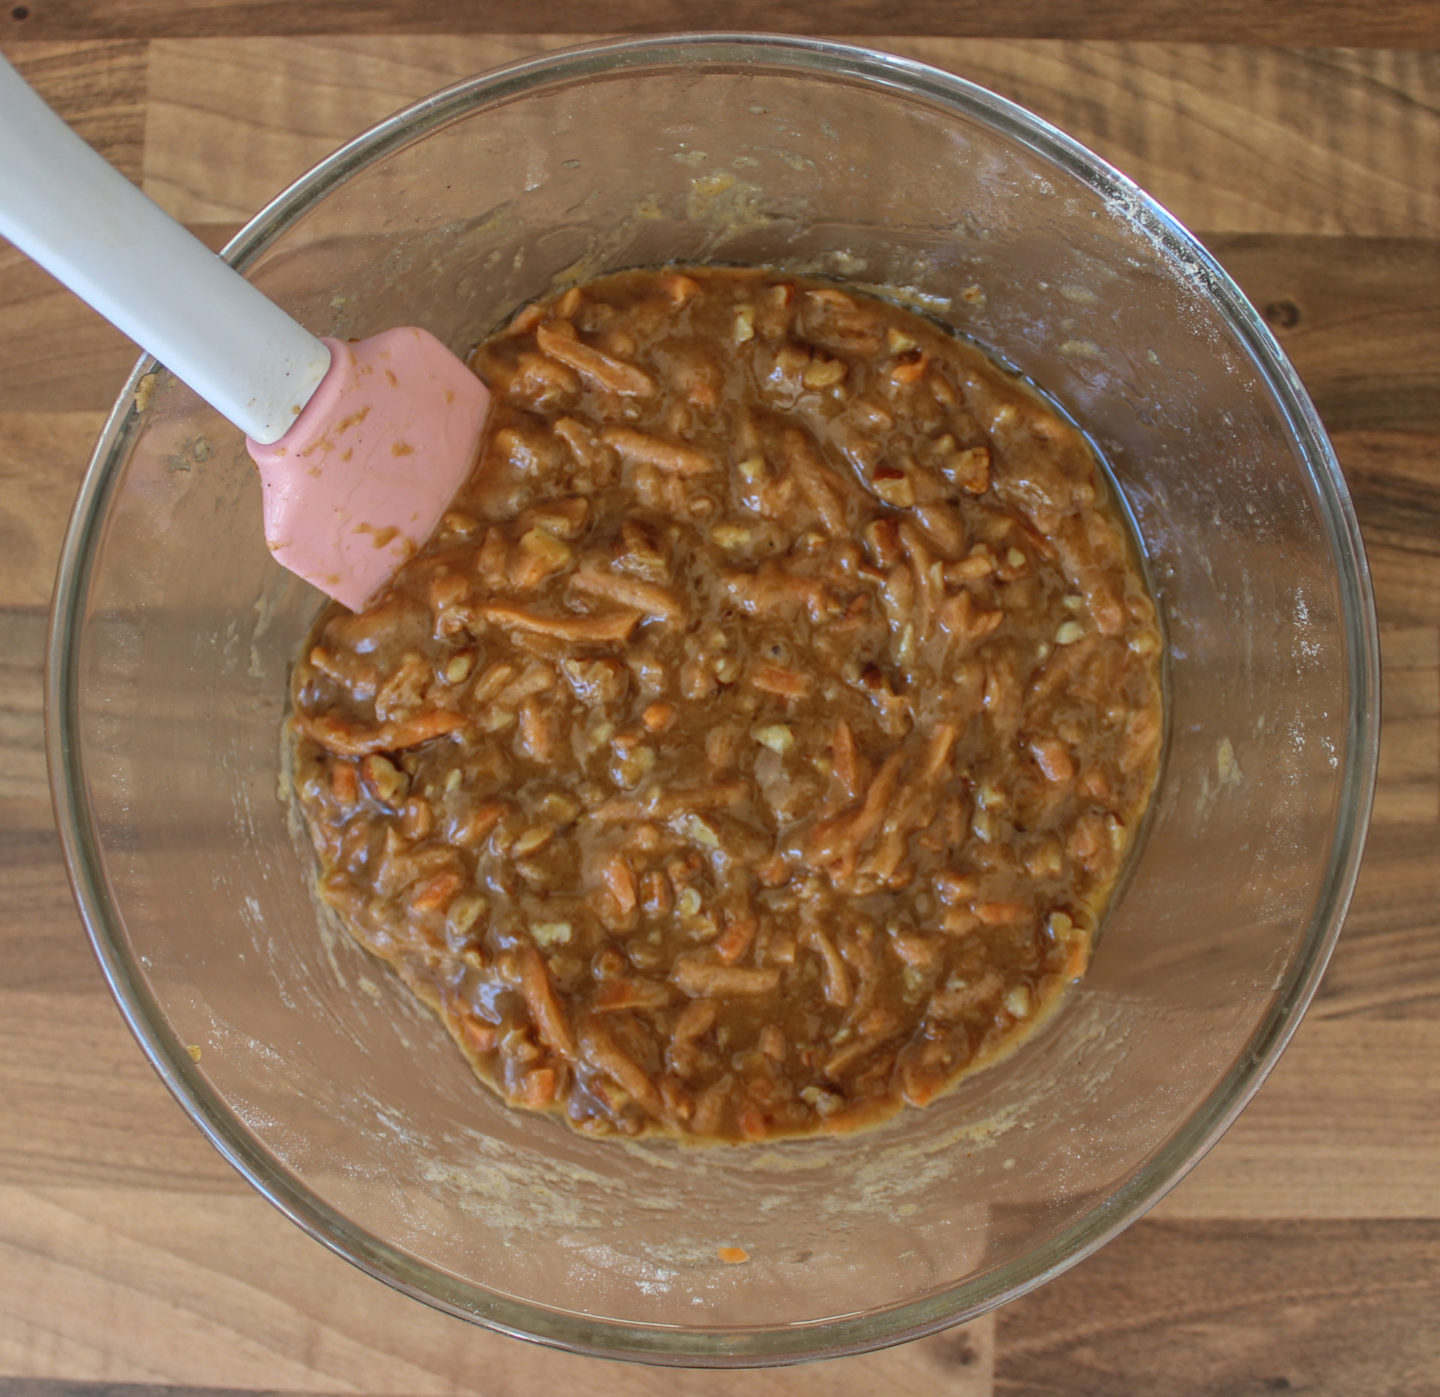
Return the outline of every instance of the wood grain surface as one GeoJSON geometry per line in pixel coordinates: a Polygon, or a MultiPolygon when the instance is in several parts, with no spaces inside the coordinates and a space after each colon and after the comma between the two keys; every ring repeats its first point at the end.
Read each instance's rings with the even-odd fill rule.
{"type": "Polygon", "coordinates": [[[1375,821],[1348,927],[1315,1004],[1273,1077],[1222,1143],[1149,1217],[1058,1281],[971,1326],[881,1354],[770,1374],[679,1374],[602,1364],[526,1346],[433,1313],[346,1267],[251,1194],[184,1118],[145,1063],[103,987],[70,899],[52,823],[43,761],[41,687],[46,603],[70,500],[106,411],[135,357],[132,347],[6,246],[0,256],[0,1397],[213,1393],[750,1394],[1297,1394],[1440,1394],[1440,6],[1429,0],[1009,0],[800,0],[780,10],[748,0],[531,0],[368,0],[238,4],[231,0],[31,0],[0,12],[0,46],[69,121],[135,181],[213,244],[321,155],[396,107],[462,75],[591,33],[749,26],[855,37],[950,68],[1023,102],[1110,158],[1198,230],[1277,330],[1330,428],[1366,534],[1382,628],[1385,704],[1375,821]]]}

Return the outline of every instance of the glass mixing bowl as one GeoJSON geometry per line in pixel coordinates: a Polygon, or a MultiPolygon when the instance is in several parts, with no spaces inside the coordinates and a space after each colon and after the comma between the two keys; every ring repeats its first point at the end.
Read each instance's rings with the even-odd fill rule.
{"type": "Polygon", "coordinates": [[[668,259],[768,264],[877,284],[950,321],[1044,386],[1082,422],[1109,463],[1145,549],[1168,634],[1169,734],[1152,816],[1087,978],[1035,1041],[925,1110],[855,1138],[711,1151],[582,1139],[554,1120],[509,1111],[478,1085],[445,1035],[392,979],[318,917],[309,864],[278,793],[287,673],[320,599],[273,562],[262,540],[259,486],[236,430],[144,362],[112,413],[83,486],[60,563],[48,674],[49,753],[59,826],[83,917],[122,1011],[164,1081],[219,1150],[273,1203],[319,1240],[389,1284],[454,1314],[581,1352],[705,1365],[768,1363],[872,1348],[968,1319],[1069,1267],[1143,1212],[1215,1142],[1273,1065],[1316,986],[1341,925],[1361,851],[1377,752],[1377,634],[1358,530],[1332,451],[1293,370],[1236,286],[1174,218],[1073,140],[993,94],[920,64],[829,43],[744,35],[622,41],[551,55],[457,84],[374,128],[301,179],[244,229],[225,255],[314,331],[348,337],[415,322],[464,350],[525,300],[565,280],[668,259]]]}

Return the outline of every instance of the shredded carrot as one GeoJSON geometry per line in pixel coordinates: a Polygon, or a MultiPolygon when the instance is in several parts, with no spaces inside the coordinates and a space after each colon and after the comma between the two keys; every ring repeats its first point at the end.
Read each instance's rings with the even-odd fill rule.
{"type": "Polygon", "coordinates": [[[503,332],[506,337],[517,337],[529,333],[544,317],[546,310],[542,305],[535,303],[525,307],[517,313],[503,332]]]}
{"type": "Polygon", "coordinates": [[[401,833],[408,839],[417,840],[427,837],[433,829],[434,817],[431,806],[423,800],[413,796],[402,806],[399,824],[401,833]]]}
{"type": "Polygon", "coordinates": [[[473,565],[474,571],[488,589],[493,590],[501,586],[508,569],[510,543],[504,532],[496,526],[491,526],[487,531],[473,565]]]}
{"type": "Polygon", "coordinates": [[[698,1136],[718,1134],[734,1084],[732,1074],[726,1073],[700,1093],[696,1100],[692,1126],[693,1133],[698,1136]]]}
{"type": "Polygon", "coordinates": [[[550,1104],[555,1098],[557,1087],[557,1075],[553,1068],[543,1067],[530,1070],[523,1078],[520,1090],[516,1096],[517,1102],[533,1109],[540,1109],[550,1104]]]}
{"type": "Polygon", "coordinates": [[[356,757],[381,752],[403,750],[455,731],[467,725],[468,720],[460,714],[443,710],[432,710],[368,727],[333,713],[317,715],[299,714],[296,721],[306,736],[338,755],[356,757]]]}
{"type": "Polygon", "coordinates": [[[555,727],[541,706],[541,701],[532,695],[523,702],[518,711],[521,744],[531,759],[539,763],[548,765],[552,758],[555,744],[555,727]]]}
{"type": "Polygon", "coordinates": [[[812,829],[809,842],[810,853],[817,862],[827,862],[838,857],[853,856],[864,845],[879,826],[899,781],[900,770],[906,757],[906,750],[902,748],[891,753],[882,765],[858,810],[819,822],[812,829]]]}
{"type": "Polygon", "coordinates": [[[803,697],[809,691],[810,681],[808,677],[794,670],[774,664],[761,664],[751,668],[746,677],[751,686],[774,695],[790,699],[803,697]]]}
{"type": "Polygon", "coordinates": [[[897,383],[907,385],[917,382],[924,374],[928,366],[929,356],[924,350],[912,350],[901,356],[900,361],[890,370],[890,378],[897,383]]]}
{"type": "Polygon", "coordinates": [[[342,804],[353,804],[358,798],[358,781],[357,768],[352,761],[342,761],[335,764],[331,772],[331,785],[333,797],[342,804]]]}
{"type": "Polygon", "coordinates": [[[658,1086],[664,1109],[670,1119],[683,1124],[689,1121],[693,1114],[694,1104],[693,1099],[673,1076],[668,1073],[660,1077],[658,1086]]]}
{"type": "Polygon", "coordinates": [[[686,1006],[677,1017],[672,1035],[672,1042],[690,1042],[702,1036],[713,1026],[717,1016],[717,1007],[712,1001],[697,999],[686,1006]]]}
{"type": "Polygon", "coordinates": [[[422,913],[445,910],[464,885],[464,877],[455,871],[447,871],[438,874],[427,882],[410,900],[412,910],[422,913]]]}
{"type": "MultiPolygon", "coordinates": [[[[518,385],[523,393],[532,395],[550,390],[565,394],[573,394],[580,389],[580,377],[573,369],[553,358],[530,351],[522,351],[518,356],[517,371],[509,380],[518,385]]],[[[526,457],[506,450],[503,434],[497,433],[494,441],[510,460],[524,461],[526,457]]],[[[503,379],[498,386],[506,386],[503,379]]]]}
{"type": "Polygon", "coordinates": [[[642,612],[635,610],[620,611],[594,616],[544,616],[516,606],[491,603],[478,608],[482,618],[510,629],[517,629],[574,642],[624,642],[642,618],[642,612]]]}
{"type": "Polygon", "coordinates": [[[838,1080],[851,1068],[879,1046],[888,1035],[883,1033],[875,1034],[867,1034],[863,1033],[852,1038],[845,1044],[834,1052],[825,1062],[823,1068],[824,1074],[834,1080],[838,1080]]]}
{"type": "Polygon", "coordinates": [[[536,328],[536,342],[546,355],[572,369],[602,389],[624,396],[649,396],[655,392],[655,381],[641,369],[611,356],[574,338],[573,327],[561,322],[571,335],[566,335],[560,328],[543,325],[536,328]]]}
{"type": "Polygon", "coordinates": [[[458,1019],[458,1030],[466,1045],[479,1054],[489,1053],[495,1048],[498,1037],[497,1028],[470,1015],[464,1015],[458,1019]]]}
{"type": "Polygon", "coordinates": [[[633,1009],[645,1009],[652,1010],[665,1007],[671,1000],[671,990],[662,983],[640,979],[627,978],[609,981],[600,986],[595,995],[592,1005],[597,1012],[611,1012],[633,1009]]]}
{"type": "Polygon", "coordinates": [[[834,620],[844,613],[845,607],[832,591],[816,579],[795,574],[768,560],[753,572],[738,570],[722,571],[721,576],[727,591],[752,615],[803,608],[815,624],[834,620]]]}
{"type": "Polygon", "coordinates": [[[864,778],[864,764],[856,746],[853,732],[847,720],[842,718],[837,720],[832,746],[833,771],[836,778],[852,799],[857,798],[864,778]]]}
{"type": "Polygon", "coordinates": [[[904,878],[897,882],[899,867],[906,854],[910,833],[926,821],[919,802],[912,798],[906,802],[903,810],[886,822],[880,836],[871,852],[858,866],[858,871],[890,886],[903,886],[904,878]]]}
{"type": "Polygon", "coordinates": [[[372,693],[378,679],[378,671],[373,664],[358,662],[352,655],[338,656],[318,645],[311,649],[308,658],[313,667],[328,678],[351,692],[368,688],[372,693]]]}
{"type": "Polygon", "coordinates": [[[732,921],[718,939],[713,943],[717,954],[723,962],[732,965],[742,957],[753,942],[758,928],[758,922],[752,918],[743,918],[732,921]]]}
{"type": "Polygon", "coordinates": [[[697,449],[645,434],[625,426],[612,425],[602,428],[601,439],[624,459],[634,464],[651,466],[661,471],[682,476],[698,475],[713,470],[716,464],[712,458],[697,449]]]}
{"type": "Polygon", "coordinates": [[[1025,694],[1026,708],[1048,699],[1057,691],[1067,684],[1093,657],[1100,643],[1099,637],[1091,632],[1074,643],[1056,648],[1043,668],[1034,675],[1025,694]]]}
{"type": "Polygon", "coordinates": [[[920,769],[916,775],[917,784],[927,786],[943,773],[958,736],[958,730],[953,723],[938,723],[933,731],[920,769]]]}
{"type": "Polygon", "coordinates": [[[765,1137],[769,1130],[769,1123],[763,1109],[755,1102],[746,1099],[736,1110],[736,1123],[741,1136],[748,1140],[757,1141],[765,1137]]]}
{"type": "Polygon", "coordinates": [[[734,806],[744,801],[748,794],[748,784],[745,780],[736,779],[698,788],[683,788],[666,793],[657,791],[644,802],[632,798],[614,797],[599,804],[590,811],[591,818],[607,823],[622,823],[641,820],[668,820],[678,815],[704,812],[734,806]]]}
{"type": "Polygon", "coordinates": [[[756,876],[761,885],[768,888],[777,888],[782,886],[789,880],[790,870],[784,858],[778,854],[757,865],[755,871],[756,876]]]}
{"type": "Polygon", "coordinates": [[[968,591],[963,590],[956,595],[945,599],[936,607],[936,616],[942,628],[949,634],[968,640],[979,639],[995,630],[1004,619],[1004,612],[998,608],[989,610],[977,610],[968,591]]]}
{"type": "Polygon", "coordinates": [[[783,433],[781,441],[784,458],[806,501],[819,517],[826,532],[835,537],[848,536],[845,506],[847,495],[840,478],[823,461],[805,433],[789,428],[783,433]]]}
{"type": "Polygon", "coordinates": [[[637,906],[637,889],[633,871],[625,859],[617,855],[606,861],[601,871],[601,877],[609,894],[621,916],[630,914],[637,906]]]}
{"type": "Polygon", "coordinates": [[[1030,914],[1029,908],[1024,904],[1016,902],[998,901],[988,901],[974,903],[973,911],[982,924],[990,926],[1011,925],[1024,921],[1030,914]]]}
{"type": "Polygon", "coordinates": [[[916,506],[915,517],[931,543],[951,560],[956,560],[963,554],[967,540],[965,524],[959,512],[951,505],[938,501],[916,506]]]}
{"type": "Polygon", "coordinates": [[[611,1035],[598,1021],[591,1019],[585,1026],[581,1036],[586,1060],[602,1073],[610,1077],[634,1099],[653,1115],[661,1115],[662,1105],[658,1091],[646,1072],[622,1050],[611,1035]]]}
{"type": "Polygon", "coordinates": [[[551,426],[552,433],[567,446],[576,463],[587,469],[593,469],[600,462],[602,451],[598,438],[591,427],[571,417],[562,417],[551,426]]]}
{"type": "Polygon", "coordinates": [[[651,870],[645,874],[641,884],[641,904],[649,914],[657,916],[666,915],[673,909],[674,903],[673,887],[668,877],[661,870],[651,870]]]}
{"type": "Polygon", "coordinates": [[[843,960],[830,937],[820,928],[812,924],[802,932],[802,941],[820,956],[824,973],[824,994],[830,1003],[842,1008],[851,1004],[852,990],[848,973],[843,960]]]}
{"type": "Polygon", "coordinates": [[[468,817],[457,821],[453,839],[456,844],[468,847],[476,847],[489,837],[510,807],[510,803],[504,800],[487,802],[473,808],[468,817]]]}
{"type": "Polygon", "coordinates": [[[564,1013],[554,995],[546,965],[538,950],[531,945],[522,950],[520,961],[521,989],[538,1035],[551,1047],[563,1056],[573,1060],[576,1054],[575,1041],[564,1013]]]}
{"type": "Polygon", "coordinates": [[[717,995],[760,995],[778,989],[780,974],[779,968],[752,969],[724,965],[705,958],[702,953],[689,953],[676,957],[671,978],[684,993],[693,997],[717,995]]]}
{"type": "Polygon", "coordinates": [[[659,619],[670,620],[682,615],[683,607],[679,597],[670,589],[633,577],[590,569],[582,569],[568,578],[568,585],[575,590],[632,607],[659,619]]]}
{"type": "Polygon", "coordinates": [[[590,812],[590,818],[602,823],[625,823],[648,819],[651,813],[640,801],[630,798],[616,797],[605,801],[594,807],[590,812]]]}

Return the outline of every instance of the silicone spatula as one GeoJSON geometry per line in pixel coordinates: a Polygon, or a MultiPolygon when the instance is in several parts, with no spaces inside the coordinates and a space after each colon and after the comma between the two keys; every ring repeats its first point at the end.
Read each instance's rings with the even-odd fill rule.
{"type": "Polygon", "coordinates": [[[242,431],[263,482],[265,540],[280,563],[352,609],[360,609],[432,533],[476,459],[489,401],[488,389],[441,341],[418,327],[394,329],[354,344],[313,336],[160,209],[73,132],[0,57],[0,233],[123,332],[242,431]]]}

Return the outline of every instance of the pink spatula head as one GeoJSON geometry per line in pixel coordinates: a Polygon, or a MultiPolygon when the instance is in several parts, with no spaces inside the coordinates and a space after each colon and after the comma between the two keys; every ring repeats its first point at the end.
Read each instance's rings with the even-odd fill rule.
{"type": "Polygon", "coordinates": [[[363,607],[428,539],[474,465],[489,405],[490,392],[454,354],[425,330],[405,326],[351,344],[325,337],[332,364],[319,386],[286,434],[270,445],[246,439],[263,481],[265,539],[274,556],[285,566],[355,611],[363,607]]]}
{"type": "Polygon", "coordinates": [[[423,329],[393,330],[354,345],[316,338],[174,221],[66,127],[0,57],[0,130],[20,135],[0,142],[0,232],[156,358],[243,432],[263,477],[266,540],[279,561],[352,609],[364,605],[429,536],[476,459],[490,394],[458,359],[423,329]]]}

